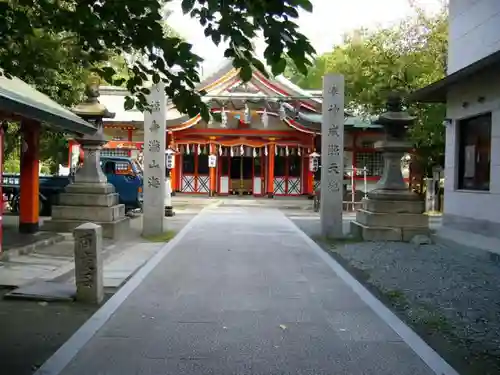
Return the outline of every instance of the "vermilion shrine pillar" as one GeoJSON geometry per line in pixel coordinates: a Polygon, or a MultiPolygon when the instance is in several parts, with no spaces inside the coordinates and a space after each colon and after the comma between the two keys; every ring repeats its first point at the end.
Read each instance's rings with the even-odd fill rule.
{"type": "Polygon", "coordinates": [[[39,229],[39,140],[41,127],[39,122],[23,120],[21,124],[22,142],[21,141],[20,180],[20,206],[19,229],[20,233],[36,233],[39,229]]]}
{"type": "Polygon", "coordinates": [[[313,178],[314,180],[313,172],[311,168],[311,160],[312,156],[308,155],[306,166],[306,194],[310,196],[314,196],[314,183],[313,178]]]}
{"type": "MultiPolygon", "coordinates": [[[[174,168],[170,169],[170,177],[171,191],[171,195],[175,195],[175,193],[177,189],[177,171],[179,167],[179,164],[178,155],[174,154],[174,168]]],[[[175,143],[174,137],[172,132],[167,132],[167,147],[171,149],[172,150],[177,150],[175,143]]]]}
{"type": "Polygon", "coordinates": [[[269,144],[268,157],[268,165],[267,192],[268,198],[273,198],[274,196],[274,174],[275,158],[275,154],[276,146],[274,142],[274,139],[270,139],[271,143],[269,144]]]}
{"type": "MultiPolygon", "coordinates": [[[[307,194],[311,197],[315,196],[314,175],[315,171],[314,173],[312,166],[312,160],[311,162],[312,157],[310,153],[308,156],[307,175],[306,173],[307,183],[307,194]]],[[[316,141],[316,135],[313,135],[311,140],[312,152],[315,153],[316,151],[315,143],[316,141]]]]}

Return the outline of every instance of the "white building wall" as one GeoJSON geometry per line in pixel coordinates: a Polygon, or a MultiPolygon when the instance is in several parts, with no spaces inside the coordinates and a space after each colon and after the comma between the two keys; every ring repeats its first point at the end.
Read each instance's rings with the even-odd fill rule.
{"type": "Polygon", "coordinates": [[[448,74],[451,74],[499,50],[500,50],[500,0],[449,0],[449,40],[448,63],[448,74]]]}
{"type": "Polygon", "coordinates": [[[500,71],[492,70],[466,82],[451,88],[448,95],[447,110],[447,117],[453,121],[446,129],[446,145],[444,211],[445,217],[452,214],[453,220],[461,220],[463,225],[473,225],[474,221],[484,228],[486,221],[500,224],[500,71]],[[492,111],[492,130],[490,180],[490,191],[471,191],[457,190],[458,162],[458,130],[456,124],[458,120],[492,111]],[[483,102],[477,100],[483,98],[483,102]]]}

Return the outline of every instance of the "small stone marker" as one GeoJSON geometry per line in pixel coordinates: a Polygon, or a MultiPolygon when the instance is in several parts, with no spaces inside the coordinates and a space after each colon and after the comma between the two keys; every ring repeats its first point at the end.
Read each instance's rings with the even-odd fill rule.
{"type": "Polygon", "coordinates": [[[88,303],[97,304],[101,303],[104,297],[103,276],[102,245],[102,227],[93,223],[86,223],[75,228],[73,233],[75,242],[74,246],[75,266],[75,275],[77,292],[76,297],[77,301],[88,303]]]}

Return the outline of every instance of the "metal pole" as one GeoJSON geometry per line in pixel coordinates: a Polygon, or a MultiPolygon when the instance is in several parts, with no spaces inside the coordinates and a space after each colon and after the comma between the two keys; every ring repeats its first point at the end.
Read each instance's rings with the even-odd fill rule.
{"type": "Polygon", "coordinates": [[[367,169],[365,165],[363,168],[364,190],[364,199],[367,199],[367,169]]]}
{"type": "MultiPolygon", "coordinates": [[[[0,182],[3,183],[3,176],[4,144],[4,130],[7,126],[6,123],[2,123],[0,129],[0,182]]],[[[3,220],[4,200],[2,186],[0,183],[0,195],[1,199],[0,214],[0,256],[2,255],[3,249],[3,220]]]]}
{"type": "Polygon", "coordinates": [[[351,205],[353,212],[355,209],[355,193],[354,178],[354,174],[357,172],[353,164],[351,167],[351,199],[352,207],[351,205]]]}
{"type": "Polygon", "coordinates": [[[240,193],[239,193],[242,197],[243,193],[243,186],[244,188],[243,179],[243,156],[240,156],[240,193]]]}

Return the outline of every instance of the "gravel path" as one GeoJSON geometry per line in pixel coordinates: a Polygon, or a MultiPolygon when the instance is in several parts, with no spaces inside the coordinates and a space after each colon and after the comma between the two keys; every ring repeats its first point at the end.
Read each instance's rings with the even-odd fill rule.
{"type": "MultiPolygon", "coordinates": [[[[491,375],[500,373],[500,262],[498,257],[486,252],[457,245],[436,244],[419,246],[405,243],[367,243],[334,243],[322,244],[324,248],[343,264],[359,279],[367,285],[387,304],[391,307],[444,357],[464,375],[491,375]]],[[[310,221],[306,222],[299,219],[291,219],[309,235],[314,236],[317,231],[313,229],[310,221]]]]}

